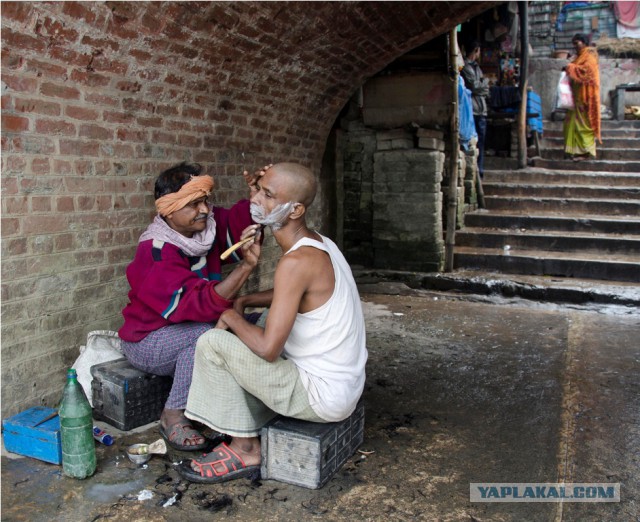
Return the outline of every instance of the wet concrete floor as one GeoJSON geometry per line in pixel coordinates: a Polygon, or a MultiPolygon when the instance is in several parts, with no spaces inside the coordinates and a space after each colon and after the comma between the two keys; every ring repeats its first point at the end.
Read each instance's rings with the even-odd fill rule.
{"type": "Polygon", "coordinates": [[[2,457],[2,520],[31,522],[77,520],[145,521],[204,520],[286,521],[311,520],[565,521],[640,520],[640,310],[632,307],[617,310],[555,305],[411,289],[399,283],[361,285],[361,293],[366,313],[370,355],[365,393],[366,421],[363,446],[322,489],[312,490],[271,480],[253,481],[246,479],[215,486],[189,484],[181,481],[172,464],[189,454],[171,452],[165,457],[153,457],[145,468],[129,463],[122,449],[135,442],[151,442],[159,438],[156,423],[126,434],[107,427],[118,438],[113,447],[98,446],[98,469],[94,476],[82,482],[62,476],[60,467],[29,458],[2,457]],[[621,483],[621,503],[472,503],[469,499],[469,483],[621,483]]]}

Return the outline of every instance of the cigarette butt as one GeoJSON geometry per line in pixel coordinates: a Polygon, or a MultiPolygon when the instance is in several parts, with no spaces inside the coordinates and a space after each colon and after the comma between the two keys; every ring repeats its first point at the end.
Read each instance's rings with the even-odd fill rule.
{"type": "Polygon", "coordinates": [[[228,257],[236,250],[245,244],[252,240],[254,240],[256,236],[250,236],[236,243],[229,248],[221,254],[220,259],[224,260],[228,257]]]}

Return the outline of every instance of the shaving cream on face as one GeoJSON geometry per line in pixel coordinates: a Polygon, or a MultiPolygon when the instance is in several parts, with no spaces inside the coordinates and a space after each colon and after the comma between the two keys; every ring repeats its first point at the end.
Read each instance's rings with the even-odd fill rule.
{"type": "Polygon", "coordinates": [[[288,216],[293,210],[296,203],[292,202],[289,202],[276,206],[268,215],[262,206],[252,203],[250,206],[250,212],[252,217],[255,222],[266,226],[270,226],[273,230],[279,230],[283,225],[288,216]]]}

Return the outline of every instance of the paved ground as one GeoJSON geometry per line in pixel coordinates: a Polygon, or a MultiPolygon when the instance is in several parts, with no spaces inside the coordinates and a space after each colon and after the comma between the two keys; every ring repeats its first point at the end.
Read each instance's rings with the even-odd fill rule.
{"type": "Polygon", "coordinates": [[[413,290],[396,282],[361,286],[367,318],[370,356],[365,394],[366,424],[363,446],[322,490],[310,490],[270,480],[251,483],[248,479],[218,486],[191,485],[180,481],[171,463],[183,456],[154,457],[146,468],[138,468],[127,461],[121,449],[132,442],[150,442],[159,438],[155,424],[127,435],[109,428],[119,438],[113,447],[98,446],[99,471],[89,480],[78,481],[61,476],[60,468],[31,459],[2,457],[2,521],[46,521],[73,520],[154,521],[231,519],[236,520],[320,520],[563,521],[640,520],[640,312],[637,307],[582,308],[529,302],[524,300],[413,290]],[[469,503],[469,482],[564,482],[620,482],[621,503],[469,503]],[[138,499],[144,489],[154,493],[150,500],[138,499]],[[163,508],[174,496],[178,501],[163,508]]]}

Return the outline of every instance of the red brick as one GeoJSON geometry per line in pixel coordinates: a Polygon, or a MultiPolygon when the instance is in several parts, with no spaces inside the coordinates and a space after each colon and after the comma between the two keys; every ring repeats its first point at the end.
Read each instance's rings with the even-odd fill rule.
{"type": "Polygon", "coordinates": [[[103,115],[104,122],[115,123],[129,124],[134,122],[135,118],[133,114],[123,112],[105,111],[103,115]]]}
{"type": "Polygon", "coordinates": [[[34,212],[50,212],[52,209],[52,205],[51,196],[31,196],[31,210],[34,212]]]}
{"type": "Polygon", "coordinates": [[[85,100],[88,104],[95,105],[111,107],[115,107],[119,106],[120,102],[119,98],[101,94],[97,93],[85,93],[85,100]]]}
{"type": "Polygon", "coordinates": [[[3,197],[2,201],[2,205],[3,213],[10,214],[10,215],[27,214],[29,210],[28,205],[28,200],[26,196],[18,196],[14,197],[3,197]]]}
{"type": "Polygon", "coordinates": [[[202,139],[201,137],[185,135],[186,134],[178,134],[178,145],[185,147],[192,148],[200,148],[202,144],[202,139]]]}
{"type": "Polygon", "coordinates": [[[7,1],[2,3],[2,18],[6,20],[14,20],[22,24],[26,24],[33,15],[33,11],[30,2],[7,1]]]}
{"type": "Polygon", "coordinates": [[[92,141],[68,140],[60,140],[59,144],[60,150],[60,154],[64,155],[79,156],[81,157],[86,156],[99,156],[99,143],[92,141]]]}
{"type": "Polygon", "coordinates": [[[144,142],[148,141],[148,132],[143,130],[135,130],[129,129],[121,128],[116,131],[117,139],[122,141],[129,142],[144,142]]]}
{"type": "Polygon", "coordinates": [[[30,214],[22,217],[23,233],[27,235],[34,234],[47,234],[66,231],[67,226],[67,221],[64,215],[54,215],[50,214],[44,215],[38,215],[30,214]]]}
{"type": "Polygon", "coordinates": [[[96,38],[90,35],[84,35],[81,41],[82,44],[89,46],[93,48],[102,50],[107,48],[115,52],[120,49],[119,43],[115,40],[102,38],[96,38]]]}
{"type": "Polygon", "coordinates": [[[61,113],[61,107],[60,103],[44,101],[40,99],[26,98],[20,98],[16,97],[14,103],[16,112],[24,112],[48,115],[49,116],[59,116],[61,113]]]}
{"type": "Polygon", "coordinates": [[[2,36],[3,45],[15,49],[20,49],[23,51],[33,51],[39,53],[43,53],[46,49],[46,39],[42,38],[36,38],[23,33],[16,32],[7,27],[3,27],[2,36]]]}
{"type": "Polygon", "coordinates": [[[88,211],[93,210],[95,206],[96,200],[94,196],[79,196],[78,199],[77,210],[82,211],[88,211]]]}
{"type": "Polygon", "coordinates": [[[54,237],[54,251],[56,252],[67,251],[73,248],[74,244],[74,234],[59,234],[54,237]]]}
{"type": "Polygon", "coordinates": [[[84,194],[91,193],[95,194],[104,192],[104,185],[102,180],[91,177],[69,177],[65,179],[65,184],[68,193],[77,194],[84,194]]]}
{"type": "Polygon", "coordinates": [[[6,49],[2,49],[1,56],[0,54],[1,60],[2,68],[6,70],[9,69],[14,70],[18,70],[23,66],[24,62],[24,58],[16,50],[6,49]]]}
{"type": "Polygon", "coordinates": [[[65,115],[71,118],[80,120],[93,121],[97,120],[99,116],[99,111],[90,108],[75,106],[67,106],[65,110],[65,115]]]}
{"type": "Polygon", "coordinates": [[[72,196],[57,196],[55,202],[55,207],[56,211],[61,212],[72,212],[75,210],[74,199],[72,196]]]}
{"type": "Polygon", "coordinates": [[[85,70],[80,70],[76,69],[71,72],[71,80],[74,82],[89,86],[90,87],[105,87],[110,83],[110,79],[107,77],[97,73],[85,70]]]}
{"type": "Polygon", "coordinates": [[[156,117],[151,117],[147,118],[137,118],[137,124],[143,127],[152,128],[161,128],[163,124],[162,118],[156,117]]]}
{"type": "Polygon", "coordinates": [[[76,132],[75,124],[61,120],[51,120],[37,119],[35,129],[39,133],[49,135],[56,135],[75,136],[76,132]]]}
{"type": "Polygon", "coordinates": [[[3,250],[3,255],[5,256],[9,255],[14,256],[22,255],[27,253],[27,242],[26,238],[18,238],[9,240],[3,242],[3,247],[7,250],[3,250]]]}
{"type": "Polygon", "coordinates": [[[74,44],[78,38],[78,32],[72,28],[64,25],[60,21],[47,17],[46,17],[37,23],[34,31],[38,34],[49,38],[48,45],[57,45],[74,44]]]}
{"type": "Polygon", "coordinates": [[[105,195],[103,196],[99,196],[96,198],[97,210],[100,211],[108,211],[113,209],[112,202],[112,195],[105,195]]]}
{"type": "Polygon", "coordinates": [[[146,112],[153,113],[155,108],[153,102],[132,98],[126,98],[122,100],[122,107],[125,111],[130,112],[146,112]]]}
{"type": "Polygon", "coordinates": [[[127,92],[132,92],[137,93],[142,89],[142,85],[138,82],[125,81],[121,81],[116,83],[116,89],[127,92]]]}
{"type": "Polygon", "coordinates": [[[45,96],[47,96],[65,99],[74,99],[76,100],[80,98],[80,94],[79,90],[73,87],[69,87],[56,84],[52,83],[43,83],[40,89],[40,93],[45,96]]]}
{"type": "Polygon", "coordinates": [[[53,162],[53,170],[56,174],[61,175],[69,175],[73,173],[73,168],[71,162],[65,160],[55,159],[53,162]]]}
{"type": "Polygon", "coordinates": [[[50,170],[50,165],[49,158],[34,158],[31,163],[31,172],[35,175],[40,175],[49,174],[51,169],[50,170]]]}
{"type": "Polygon", "coordinates": [[[90,25],[96,21],[96,16],[86,5],[91,5],[84,2],[77,2],[67,1],[63,3],[63,13],[73,18],[81,20],[85,22],[90,25]]]}
{"type": "Polygon", "coordinates": [[[13,97],[9,95],[4,95],[0,97],[1,101],[1,107],[3,111],[12,111],[13,109],[13,97]]]}
{"type": "Polygon", "coordinates": [[[13,195],[17,194],[18,190],[18,185],[17,178],[8,175],[5,169],[3,167],[2,171],[2,175],[0,179],[1,183],[1,191],[4,196],[13,195]]]}
{"type": "Polygon", "coordinates": [[[114,133],[113,130],[97,125],[86,124],[80,126],[78,134],[80,138],[86,138],[100,140],[113,140],[114,133]]]}
{"type": "Polygon", "coordinates": [[[60,63],[62,63],[70,67],[86,67],[88,61],[85,54],[65,47],[56,46],[49,49],[48,56],[52,59],[60,63]]]}
{"type": "Polygon", "coordinates": [[[21,93],[32,93],[36,92],[37,87],[38,83],[35,79],[16,76],[9,74],[2,74],[2,80],[7,86],[9,90],[21,93]]]}
{"type": "Polygon", "coordinates": [[[7,217],[0,218],[3,239],[7,237],[16,235],[21,232],[21,226],[20,228],[21,221],[19,218],[7,217]]]}
{"type": "Polygon", "coordinates": [[[129,55],[135,58],[138,63],[146,63],[152,60],[153,55],[149,52],[138,49],[133,49],[129,51],[129,55]]]}
{"type": "Polygon", "coordinates": [[[1,122],[2,132],[23,132],[29,130],[29,119],[24,117],[5,114],[2,118],[1,122]]]}

